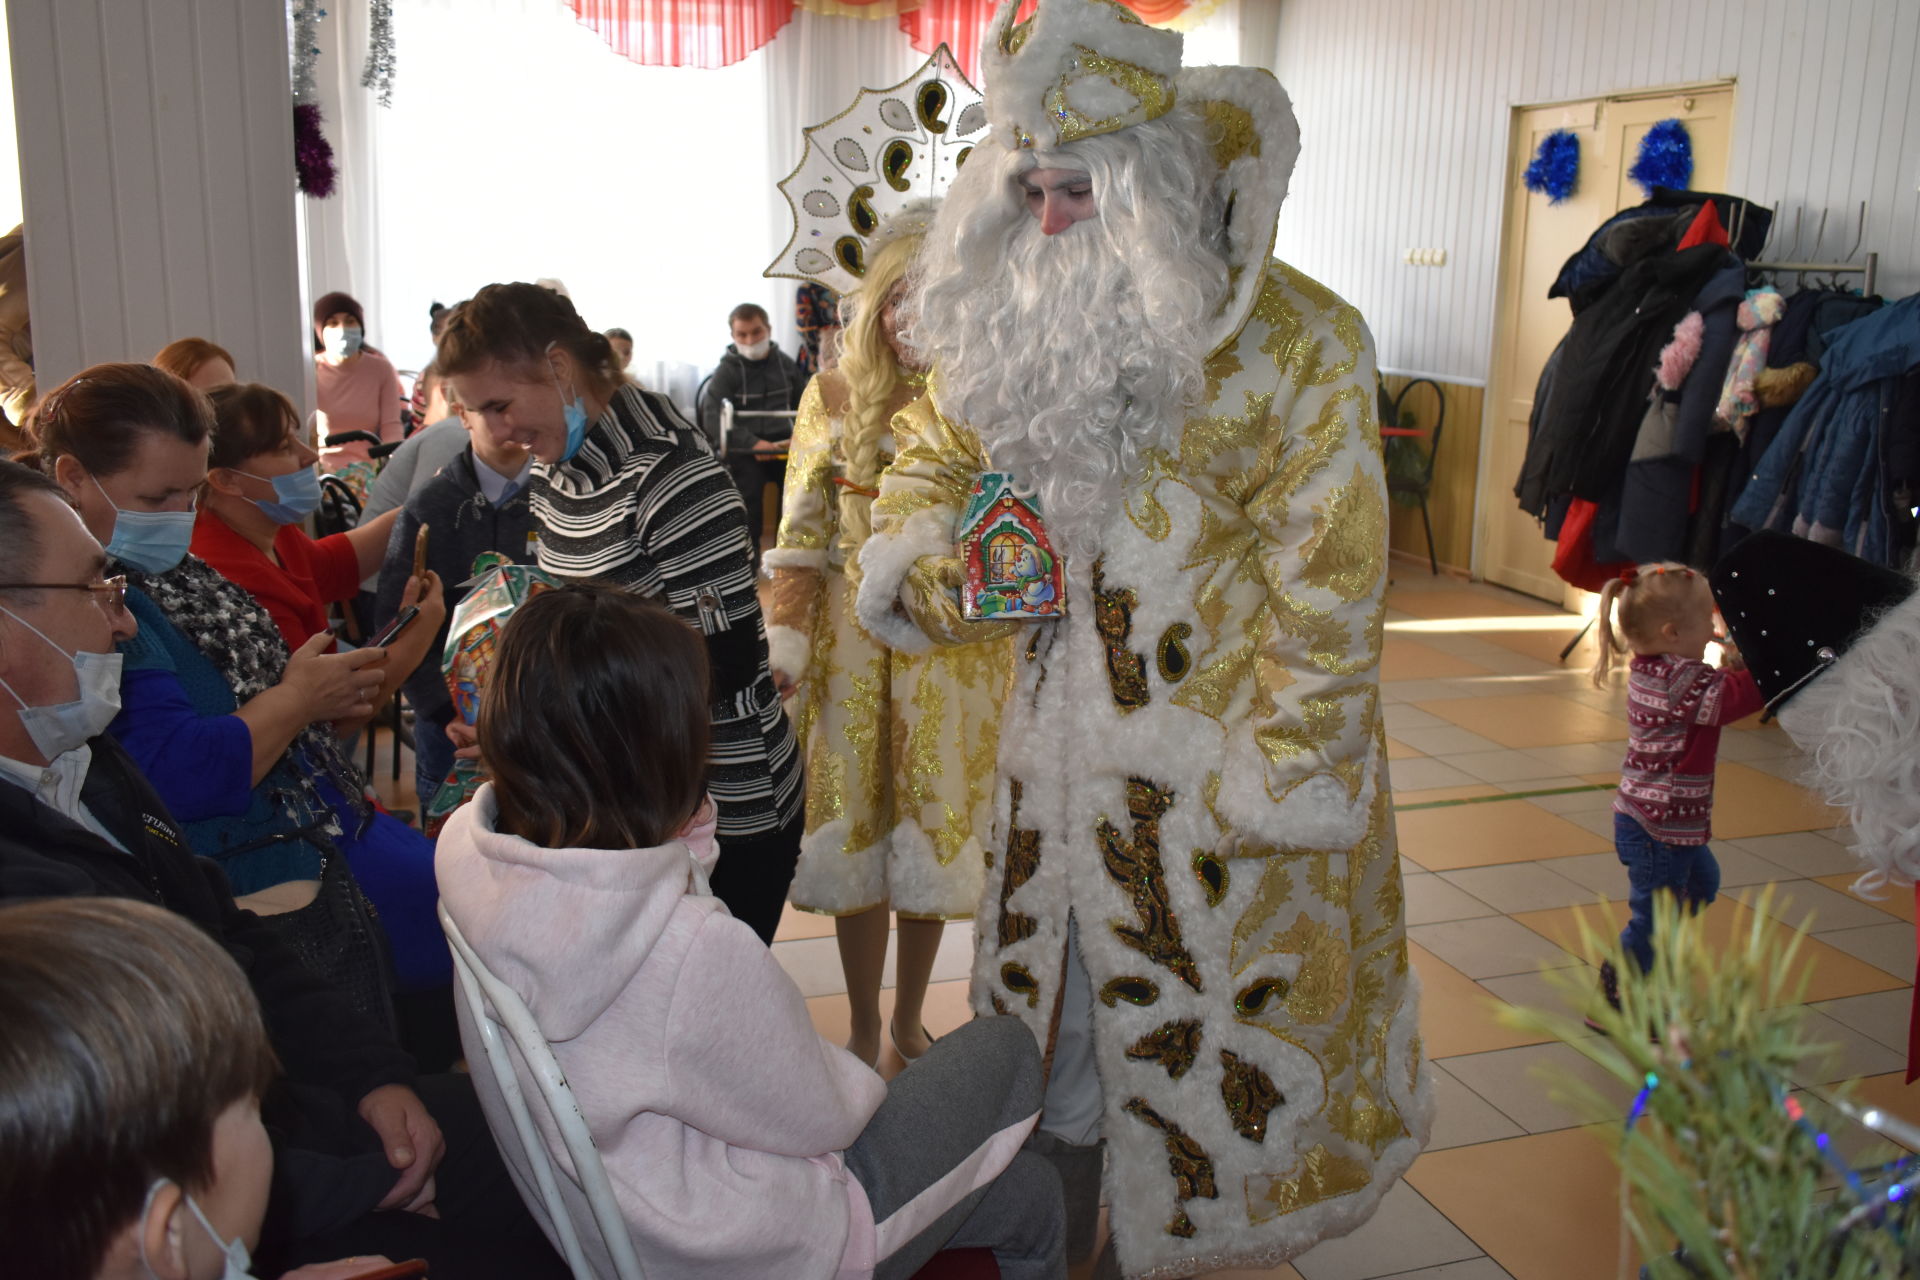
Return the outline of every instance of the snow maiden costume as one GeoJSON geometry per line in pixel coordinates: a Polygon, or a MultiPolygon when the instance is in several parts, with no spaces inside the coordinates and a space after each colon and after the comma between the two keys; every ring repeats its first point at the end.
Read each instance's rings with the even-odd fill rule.
{"type": "Polygon", "coordinates": [[[1063,619],[989,625],[1017,630],[972,988],[977,1013],[1014,1013],[1053,1056],[1045,1128],[1078,1145],[1096,1130],[1066,1125],[1077,1083],[1107,1144],[1106,1194],[1120,1270],[1137,1278],[1273,1265],[1361,1225],[1425,1143],[1431,1107],[1410,968],[1377,685],[1386,580],[1386,510],[1369,333],[1351,305],[1268,255],[1298,140],[1289,102],[1267,72],[1246,68],[1179,69],[1180,40],[1101,0],[1044,0],[1030,24],[1003,5],[985,53],[991,139],[978,143],[928,238],[915,337],[934,360],[933,393],[894,419],[897,459],[884,478],[861,563],[860,616],[876,636],[902,649],[979,633],[952,606],[956,527],[978,477],[992,469],[1035,492],[1067,570],[1063,619]],[[1087,169],[1099,218],[1039,241],[1014,184],[1027,169],[1087,169]],[[1134,234],[1132,260],[1184,226],[1207,241],[1193,271],[1126,267],[1114,245],[1134,234]],[[1069,395],[1025,392],[1049,376],[1048,347],[1082,341],[1064,377],[1105,360],[1113,380],[1069,395]],[[1153,383],[1163,363],[1134,354],[1163,334],[1180,333],[1193,378],[1184,392],[1153,383]],[[1012,280],[1004,324],[956,323],[970,291],[989,290],[999,271],[1012,280]],[[1076,338],[1058,293],[1081,286],[1117,298],[1076,338]],[[1081,264],[1029,306],[1020,290],[1054,245],[1081,264]],[[1180,280],[1212,270],[1219,284],[1178,323],[1180,280]],[[1150,182],[1101,184],[1128,164],[1161,167],[1150,182]],[[985,368],[964,356],[999,333],[1007,344],[985,368]],[[1199,202],[1192,215],[1152,217],[1152,200],[1199,202]],[[1109,476],[1075,466],[1103,451],[1117,460],[1109,476]],[[1041,349],[1034,366],[1016,372],[1022,343],[1041,349]],[[1134,292],[1107,288],[1133,270],[1134,292]]]}

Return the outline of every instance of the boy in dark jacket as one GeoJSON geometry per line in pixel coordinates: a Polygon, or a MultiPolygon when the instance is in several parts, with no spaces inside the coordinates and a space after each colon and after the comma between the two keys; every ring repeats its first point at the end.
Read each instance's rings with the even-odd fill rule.
{"type": "Polygon", "coordinates": [[[740,416],[797,409],[810,376],[771,340],[768,313],[755,303],[743,303],[728,318],[733,341],[706,383],[698,405],[699,425],[727,465],[746,503],[750,538],[757,564],[764,528],[763,490],[767,484],[782,485],[785,472],[784,455],[794,427],[792,417],[740,416]],[[731,401],[735,414],[731,428],[722,440],[722,405],[731,401]]]}
{"type": "Polygon", "coordinates": [[[476,555],[495,551],[521,564],[535,563],[537,544],[536,524],[529,501],[533,456],[521,446],[496,444],[488,431],[469,431],[469,445],[409,497],[393,527],[379,581],[375,610],[376,627],[383,628],[396,616],[408,580],[414,573],[415,542],[422,526],[429,530],[426,566],[438,573],[445,586],[448,616],[426,658],[403,686],[415,714],[416,787],[423,810],[452,768],[455,748],[445,733],[454,713],[441,666],[453,612],[464,596],[476,555]]]}

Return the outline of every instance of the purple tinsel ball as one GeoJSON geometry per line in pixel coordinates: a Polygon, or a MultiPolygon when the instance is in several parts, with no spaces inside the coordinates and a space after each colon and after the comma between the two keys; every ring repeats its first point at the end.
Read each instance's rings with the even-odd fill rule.
{"type": "Polygon", "coordinates": [[[1534,158],[1525,171],[1523,181],[1527,189],[1548,193],[1550,205],[1562,202],[1574,191],[1577,179],[1580,146],[1578,136],[1568,130],[1555,130],[1543,139],[1534,158]]]}
{"type": "Polygon", "coordinates": [[[322,134],[320,108],[313,104],[301,104],[294,107],[295,158],[299,189],[307,195],[318,198],[327,197],[334,193],[336,176],[332,147],[322,134]]]}

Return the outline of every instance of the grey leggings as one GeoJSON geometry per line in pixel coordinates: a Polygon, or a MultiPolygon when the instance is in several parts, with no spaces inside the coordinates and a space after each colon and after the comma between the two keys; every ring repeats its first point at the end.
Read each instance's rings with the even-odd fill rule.
{"type": "MultiPolygon", "coordinates": [[[[976,1020],[943,1037],[891,1083],[887,1097],[843,1159],[866,1193],[876,1222],[881,1224],[969,1157],[993,1135],[1038,1112],[1042,1094],[1040,1058],[1032,1034],[1014,1018],[990,1017],[976,1020]]],[[[875,1280],[906,1280],[942,1249],[991,1248],[1005,1280],[1054,1280],[1065,1275],[1063,1206],[1058,1175],[1047,1160],[1022,1149],[996,1180],[953,1205],[928,1226],[878,1262],[875,1280]]]]}

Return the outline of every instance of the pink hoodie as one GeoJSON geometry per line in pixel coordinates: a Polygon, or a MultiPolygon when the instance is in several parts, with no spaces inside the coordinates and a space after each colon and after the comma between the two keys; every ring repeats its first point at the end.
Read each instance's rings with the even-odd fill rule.
{"type": "MultiPolygon", "coordinates": [[[[871,1273],[875,1243],[871,1209],[838,1155],[858,1137],[886,1094],[874,1071],[814,1032],[803,997],[768,949],[707,890],[705,870],[715,861],[711,802],[680,840],[655,848],[625,851],[549,849],[494,831],[497,807],[490,783],[450,819],[438,839],[436,871],[443,903],[483,963],[524,999],[551,1044],[599,1148],[646,1274],[680,1278],[856,1276],[871,1273]]],[[[536,1114],[568,1200],[584,1210],[564,1147],[536,1104],[536,1114]]],[[[511,1122],[486,1071],[473,1075],[494,1133],[512,1133],[511,1122]]],[[[534,1186],[516,1143],[500,1143],[523,1190],[534,1186]]],[[[537,1097],[532,1079],[521,1066],[522,1087],[537,1097]]]]}

